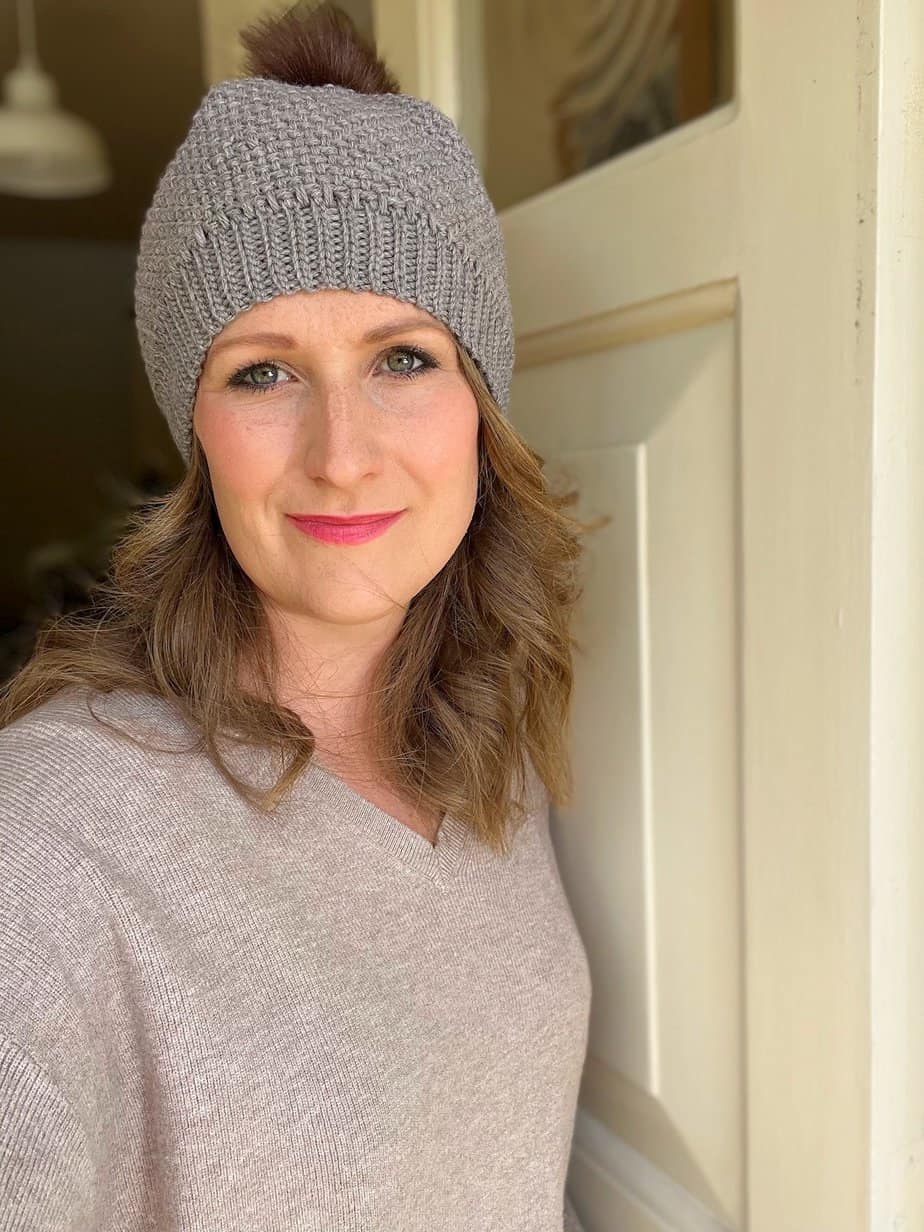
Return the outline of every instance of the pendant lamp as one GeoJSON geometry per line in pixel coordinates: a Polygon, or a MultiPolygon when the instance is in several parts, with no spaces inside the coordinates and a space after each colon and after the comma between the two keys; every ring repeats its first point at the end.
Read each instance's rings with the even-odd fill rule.
{"type": "Polygon", "coordinates": [[[105,190],[112,183],[112,175],[104,142],[94,128],[81,118],[58,108],[58,89],[52,77],[40,68],[37,57],[34,13],[31,0],[18,0],[19,62],[2,80],[3,104],[0,108],[0,193],[33,198],[68,198],[89,196],[105,190]]]}

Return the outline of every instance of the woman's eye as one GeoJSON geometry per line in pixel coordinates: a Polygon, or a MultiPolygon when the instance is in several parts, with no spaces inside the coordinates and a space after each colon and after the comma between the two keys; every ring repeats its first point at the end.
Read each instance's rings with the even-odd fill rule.
{"type": "Polygon", "coordinates": [[[390,350],[386,358],[386,363],[390,365],[390,360],[395,357],[409,357],[420,361],[420,368],[406,367],[400,370],[390,369],[390,373],[395,376],[412,378],[416,377],[426,370],[437,367],[436,363],[428,353],[416,347],[395,347],[390,350]]]}
{"type": "MultiPolygon", "coordinates": [[[[387,353],[384,360],[388,370],[388,375],[402,379],[414,379],[426,371],[440,366],[428,353],[417,347],[393,347],[387,353]],[[401,360],[405,366],[398,368],[392,367],[392,359],[401,360]],[[418,366],[413,366],[416,359],[418,366]]],[[[285,381],[261,379],[261,374],[273,373],[282,374],[286,371],[273,361],[260,361],[237,370],[228,380],[228,387],[240,388],[259,393],[269,391],[289,382],[285,381]]]]}
{"type": "Polygon", "coordinates": [[[234,387],[243,387],[254,392],[264,392],[278,387],[279,382],[267,382],[260,380],[252,382],[245,379],[252,373],[265,373],[267,370],[281,374],[284,370],[271,361],[261,361],[255,364],[250,365],[235,372],[229,380],[228,385],[234,387]]]}

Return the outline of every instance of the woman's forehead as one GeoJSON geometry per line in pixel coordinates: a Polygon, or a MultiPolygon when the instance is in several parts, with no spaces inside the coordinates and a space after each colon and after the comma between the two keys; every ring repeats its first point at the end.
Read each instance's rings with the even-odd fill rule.
{"type": "Polygon", "coordinates": [[[225,324],[220,334],[229,334],[244,326],[266,328],[283,327],[289,329],[304,328],[326,322],[347,326],[356,323],[371,326],[395,319],[422,324],[435,324],[448,334],[447,327],[424,309],[405,300],[371,291],[336,288],[320,288],[312,291],[300,290],[275,296],[268,300],[256,303],[225,324]]]}

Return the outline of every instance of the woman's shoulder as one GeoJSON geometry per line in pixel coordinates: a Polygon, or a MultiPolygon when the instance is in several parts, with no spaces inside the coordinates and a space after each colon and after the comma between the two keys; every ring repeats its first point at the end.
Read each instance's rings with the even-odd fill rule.
{"type": "Polygon", "coordinates": [[[118,956],[113,922],[117,915],[114,879],[106,856],[110,834],[118,834],[127,823],[137,773],[129,746],[92,717],[86,694],[72,690],[53,696],[0,729],[0,959],[0,1033],[36,1059],[55,1082],[86,1062],[100,1035],[95,1017],[98,1007],[108,1008],[117,977],[118,956]]]}
{"type": "Polygon", "coordinates": [[[0,882],[17,902],[11,909],[21,911],[23,903],[40,902],[46,914],[69,910],[68,904],[84,902],[92,884],[101,895],[113,852],[130,833],[142,834],[158,801],[171,799],[179,779],[190,772],[186,758],[181,766],[171,750],[190,746],[190,730],[164,700],[125,691],[102,693],[71,687],[49,698],[0,729],[0,882]]]}
{"type": "Polygon", "coordinates": [[[176,710],[163,699],[127,690],[116,690],[106,693],[92,692],[84,687],[70,686],[50,697],[0,729],[0,810],[39,811],[46,800],[54,804],[91,799],[97,805],[125,790],[126,775],[142,775],[158,752],[180,751],[189,746],[191,732],[176,710]]]}
{"type": "Polygon", "coordinates": [[[188,736],[190,729],[181,717],[179,711],[164,698],[156,695],[128,689],[101,691],[77,685],[64,687],[0,729],[0,750],[31,746],[50,739],[80,742],[90,736],[103,748],[122,743],[126,734],[151,738],[188,736]]]}

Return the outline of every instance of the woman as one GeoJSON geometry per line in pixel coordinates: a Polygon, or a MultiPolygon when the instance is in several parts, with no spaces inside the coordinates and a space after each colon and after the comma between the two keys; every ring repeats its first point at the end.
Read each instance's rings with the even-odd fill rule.
{"type": "Polygon", "coordinates": [[[592,993],[586,956],[560,882],[548,830],[548,800],[569,798],[565,733],[572,680],[569,629],[581,530],[545,486],[539,459],[504,418],[514,352],[501,230],[468,148],[451,121],[427,102],[407,96],[340,10],[325,5],[307,17],[293,12],[245,31],[249,76],[212,86],[159,184],[141,230],[135,311],[146,372],[189,471],[180,486],[135,516],[89,609],[49,624],[3,696],[0,729],[0,1182],[4,1229],[206,1229],[550,1232],[579,1225],[564,1190],[592,993]]]}

